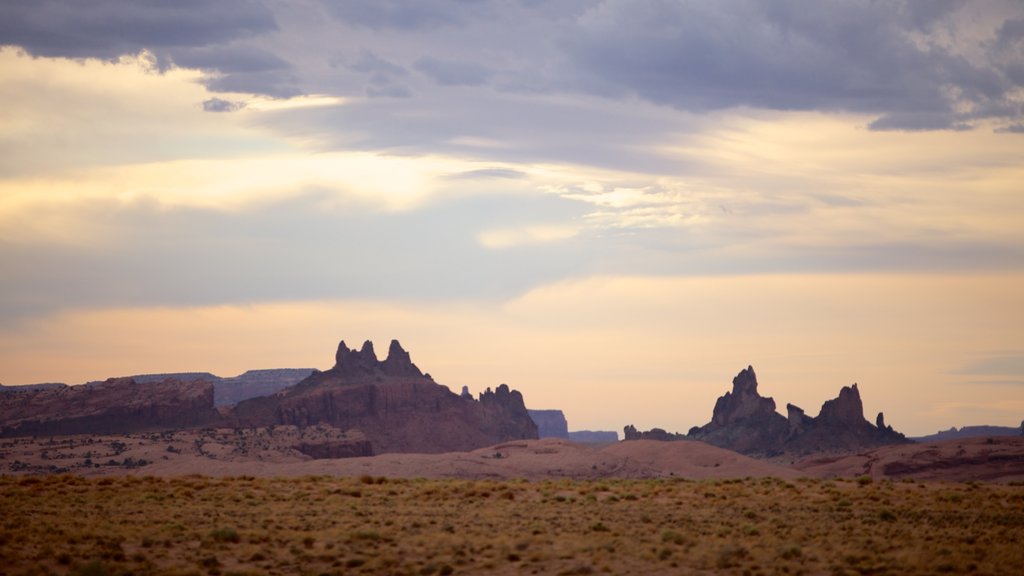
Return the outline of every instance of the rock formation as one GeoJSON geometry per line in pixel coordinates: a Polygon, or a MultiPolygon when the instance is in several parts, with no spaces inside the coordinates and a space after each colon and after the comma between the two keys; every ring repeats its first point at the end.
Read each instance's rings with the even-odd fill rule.
{"type": "Polygon", "coordinates": [[[679,433],[670,433],[663,429],[656,427],[646,431],[640,431],[632,425],[628,425],[624,427],[624,440],[651,440],[664,441],[687,440],[687,436],[679,433]]]}
{"type": "Polygon", "coordinates": [[[701,427],[694,427],[689,432],[688,437],[750,455],[769,456],[820,452],[853,451],[877,446],[907,442],[905,437],[884,424],[884,417],[880,412],[874,426],[863,417],[863,406],[857,384],[843,387],[836,398],[824,402],[817,417],[810,417],[798,406],[787,404],[787,416],[783,417],[775,411],[775,402],[771,397],[761,397],[757,390],[757,379],[751,366],[734,377],[732,391],[719,398],[714,409],[711,422],[701,427]]]}
{"type": "Polygon", "coordinates": [[[527,412],[521,394],[503,384],[493,391],[489,388],[476,400],[455,394],[420,371],[397,341],[391,341],[387,359],[378,361],[371,342],[367,341],[359,350],[349,349],[343,341],[339,344],[335,357],[335,365],[329,370],[314,373],[294,386],[267,397],[250,399],[236,405],[229,416],[236,426],[245,427],[287,424],[306,426],[323,423],[342,429],[356,429],[365,435],[375,454],[391,452],[415,452],[432,453],[470,450],[510,440],[537,438],[537,428],[527,412]]]}
{"type": "Polygon", "coordinates": [[[221,417],[213,405],[214,388],[211,382],[168,379],[158,382],[142,383],[130,378],[119,378],[93,384],[27,391],[0,395],[0,436],[95,434],[114,434],[145,431],[214,426],[221,422],[221,417]]]}
{"type": "Polygon", "coordinates": [[[537,425],[538,429],[538,434],[540,438],[553,437],[567,439],[569,438],[568,423],[562,411],[553,409],[547,410],[529,409],[528,411],[531,418],[537,425]]]}
{"type": "Polygon", "coordinates": [[[759,396],[756,374],[749,365],[734,378],[732,390],[718,399],[714,408],[711,422],[702,427],[692,428],[688,434],[691,438],[746,454],[757,454],[777,450],[789,435],[791,428],[801,428],[807,425],[803,411],[796,407],[787,407],[791,417],[790,421],[776,412],[774,398],[759,396]]]}

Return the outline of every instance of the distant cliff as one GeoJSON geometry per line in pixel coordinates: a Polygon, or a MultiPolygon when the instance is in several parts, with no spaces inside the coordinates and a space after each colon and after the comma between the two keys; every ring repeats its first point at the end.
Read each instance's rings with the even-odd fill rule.
{"type": "Polygon", "coordinates": [[[1024,435],[1024,421],[1020,427],[1013,427],[986,425],[965,426],[960,428],[953,427],[947,430],[924,436],[910,438],[917,442],[926,442],[977,437],[1014,436],[1020,436],[1024,435]]]}
{"type": "Polygon", "coordinates": [[[553,437],[567,439],[569,438],[568,424],[564,414],[561,410],[547,409],[543,410],[533,409],[529,409],[528,412],[532,420],[537,424],[539,437],[544,438],[553,437]]]}
{"type": "Polygon", "coordinates": [[[167,379],[159,382],[141,383],[129,378],[120,378],[92,384],[32,390],[0,395],[0,436],[95,434],[113,434],[143,431],[212,426],[221,423],[220,416],[213,404],[214,385],[210,382],[167,379]]]}
{"type": "Polygon", "coordinates": [[[235,426],[244,427],[283,424],[303,426],[324,423],[343,429],[358,429],[366,436],[375,453],[465,451],[515,439],[534,439],[538,437],[537,427],[526,410],[522,395],[503,384],[493,391],[489,388],[476,399],[452,393],[449,389],[436,383],[411,362],[409,355],[397,341],[392,340],[386,360],[378,360],[371,342],[367,341],[359,350],[349,349],[343,341],[339,344],[335,357],[335,365],[329,370],[314,373],[293,386],[267,397],[254,398],[238,403],[228,415],[235,426]]]}
{"type": "Polygon", "coordinates": [[[573,442],[588,444],[601,444],[614,443],[619,441],[618,433],[614,431],[603,431],[582,430],[578,431],[569,431],[569,440],[573,442]]]}
{"type": "Polygon", "coordinates": [[[127,377],[141,383],[158,382],[169,379],[186,382],[199,381],[214,383],[214,406],[230,406],[250,398],[269,395],[295,384],[316,371],[312,368],[284,368],[282,369],[268,369],[250,370],[240,375],[232,377],[220,377],[207,372],[193,372],[142,374],[127,377]]]}

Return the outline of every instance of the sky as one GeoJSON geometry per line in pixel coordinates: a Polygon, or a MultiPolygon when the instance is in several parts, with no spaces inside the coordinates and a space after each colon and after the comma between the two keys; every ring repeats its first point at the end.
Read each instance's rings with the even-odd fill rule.
{"type": "Polygon", "coordinates": [[[206,371],[227,377],[260,367],[331,367],[336,344],[400,340],[418,366],[455,391],[508,385],[523,392],[529,408],[562,408],[572,429],[662,428],[682,432],[709,421],[715,400],[749,364],[780,411],[793,402],[812,415],[843,386],[858,382],[868,419],[883,410],[887,423],[910,436],[970,424],[1020,425],[1024,415],[1024,8],[1020,1],[490,0],[8,0],[0,4],[0,384],[75,383],[139,373],[206,371]]]}

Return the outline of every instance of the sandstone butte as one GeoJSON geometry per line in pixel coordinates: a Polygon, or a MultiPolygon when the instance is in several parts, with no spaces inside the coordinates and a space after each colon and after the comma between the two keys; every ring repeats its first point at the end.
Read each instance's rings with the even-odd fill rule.
{"type": "Polygon", "coordinates": [[[343,341],[339,344],[332,369],[315,372],[295,385],[268,396],[249,399],[229,408],[215,409],[213,382],[169,380],[141,384],[130,378],[111,379],[96,384],[0,394],[0,436],[108,434],[194,428],[247,428],[281,425],[309,426],[323,423],[344,431],[356,431],[351,440],[306,448],[327,457],[356,456],[396,452],[434,453],[471,450],[511,440],[537,439],[537,428],[526,410],[522,395],[504,384],[481,393],[478,399],[456,394],[421,372],[396,339],[391,342],[386,360],[379,361],[369,340],[358,350],[350,350],[343,341]]]}
{"type": "Polygon", "coordinates": [[[715,446],[754,456],[769,457],[785,455],[803,455],[815,453],[847,453],[880,446],[909,443],[905,436],[884,423],[884,414],[879,413],[873,425],[863,417],[863,406],[857,384],[842,387],[837,397],[824,403],[817,417],[807,416],[801,408],[787,403],[787,417],[777,413],[774,398],[759,395],[757,378],[753,368],[749,366],[734,377],[732,390],[719,397],[714,408],[711,421],[703,426],[691,428],[686,435],[672,434],[657,428],[642,433],[631,426],[625,428],[625,439],[630,440],[643,439],[666,440],[699,440],[715,446]]]}

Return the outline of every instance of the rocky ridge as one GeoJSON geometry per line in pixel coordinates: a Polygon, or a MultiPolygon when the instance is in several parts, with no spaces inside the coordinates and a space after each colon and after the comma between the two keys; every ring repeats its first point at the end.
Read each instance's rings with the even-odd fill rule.
{"type": "Polygon", "coordinates": [[[757,390],[758,383],[753,368],[749,366],[734,378],[732,393],[728,392],[717,401],[710,424],[690,429],[689,437],[746,454],[769,456],[781,454],[801,454],[831,452],[847,452],[884,445],[910,442],[904,436],[885,424],[883,414],[879,412],[874,425],[864,418],[862,402],[857,384],[842,387],[837,397],[824,402],[817,417],[809,417],[802,408],[788,403],[786,418],[776,412],[774,398],[760,396],[757,390]]]}
{"type": "Polygon", "coordinates": [[[372,342],[366,341],[359,350],[351,349],[342,340],[335,355],[335,365],[329,370],[314,373],[294,386],[267,397],[249,399],[235,406],[228,415],[236,427],[279,425],[305,426],[323,423],[343,429],[357,429],[365,435],[371,444],[373,453],[404,452],[432,453],[469,450],[509,440],[537,438],[537,428],[526,410],[522,395],[503,384],[493,391],[489,388],[476,399],[453,393],[419,370],[397,340],[392,340],[385,361],[377,358],[372,342]]]}
{"type": "Polygon", "coordinates": [[[626,439],[698,440],[749,455],[761,456],[798,455],[814,453],[849,452],[886,445],[911,442],[884,422],[884,415],[879,413],[873,425],[864,418],[862,402],[857,384],[843,387],[836,398],[826,401],[822,406],[817,417],[808,416],[803,409],[792,404],[786,404],[787,417],[777,413],[774,398],[759,395],[756,375],[752,367],[748,366],[733,379],[733,387],[716,401],[711,421],[703,426],[691,428],[685,438],[678,434],[672,435],[658,429],[640,433],[630,426],[626,427],[626,439]]]}
{"type": "Polygon", "coordinates": [[[142,383],[130,378],[113,378],[105,381],[88,385],[38,389],[0,395],[0,436],[96,434],[111,434],[166,429],[214,426],[222,420],[213,403],[214,388],[211,382],[168,379],[158,382],[142,383]]]}

